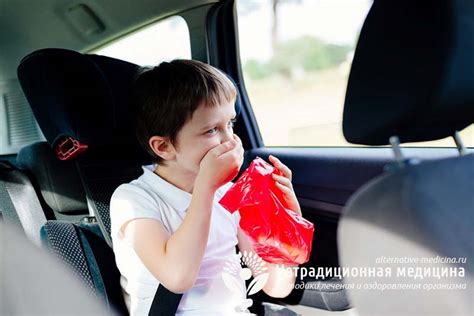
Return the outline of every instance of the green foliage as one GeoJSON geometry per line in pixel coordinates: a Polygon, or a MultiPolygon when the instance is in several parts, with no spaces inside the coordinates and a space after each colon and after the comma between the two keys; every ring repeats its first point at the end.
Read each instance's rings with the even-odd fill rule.
{"type": "Polygon", "coordinates": [[[263,63],[253,60],[247,61],[244,66],[244,71],[254,80],[262,79],[277,73],[285,75],[289,75],[292,68],[301,68],[306,72],[318,71],[333,67],[343,62],[352,48],[346,45],[345,46],[326,43],[316,38],[308,36],[305,36],[300,38],[289,40],[278,45],[275,53],[268,63],[263,63]]]}
{"type": "Polygon", "coordinates": [[[244,68],[244,72],[252,79],[257,80],[265,78],[271,75],[271,70],[265,64],[252,59],[250,59],[245,63],[244,68]]]}

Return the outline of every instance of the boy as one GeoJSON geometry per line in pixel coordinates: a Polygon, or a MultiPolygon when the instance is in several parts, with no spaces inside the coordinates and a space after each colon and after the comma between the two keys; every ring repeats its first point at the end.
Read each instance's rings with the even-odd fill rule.
{"type": "MultiPolygon", "coordinates": [[[[239,212],[230,214],[217,203],[231,185],[243,162],[244,149],[238,136],[233,133],[233,124],[236,118],[235,107],[236,90],[232,82],[220,71],[204,63],[188,60],[175,60],[144,71],[137,77],[135,85],[137,136],[142,145],[153,158],[154,167],[143,166],[144,174],[129,183],[120,185],[113,194],[110,205],[113,243],[117,266],[122,274],[121,283],[131,315],[148,315],[159,282],[173,293],[184,293],[176,315],[231,315],[239,313],[247,313],[252,301],[246,299],[244,280],[240,280],[242,291],[238,295],[227,288],[222,278],[223,267],[227,261],[232,260],[240,266],[239,260],[235,254],[236,243],[241,253],[253,251],[249,241],[239,228],[239,212]]],[[[267,264],[269,277],[263,291],[272,297],[286,297],[294,286],[295,276],[281,271],[275,265],[267,264]]],[[[300,208],[291,185],[291,171],[276,158],[270,155],[270,160],[285,176],[274,176],[275,180],[285,195],[286,202],[290,209],[301,214],[300,208]]]]}

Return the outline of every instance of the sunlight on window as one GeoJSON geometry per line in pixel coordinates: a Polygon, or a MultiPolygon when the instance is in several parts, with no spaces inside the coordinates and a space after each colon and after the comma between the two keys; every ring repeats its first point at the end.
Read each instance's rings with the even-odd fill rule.
{"type": "MultiPolygon", "coordinates": [[[[357,146],[346,142],[342,133],[343,108],[348,77],[359,33],[372,1],[367,0],[237,0],[240,54],[245,84],[265,146],[357,146]]],[[[403,144],[405,146],[455,146],[451,138],[430,142],[403,144]]],[[[474,146],[474,128],[471,126],[460,133],[467,147],[474,146]]]]}
{"type": "Polygon", "coordinates": [[[348,146],[342,135],[342,113],[346,86],[354,49],[359,32],[371,2],[367,0],[269,0],[263,1],[239,0],[237,4],[240,48],[245,83],[265,146],[348,146]]]}
{"type": "Polygon", "coordinates": [[[127,35],[115,41],[92,52],[96,54],[103,55],[131,62],[140,65],[156,65],[163,61],[169,61],[173,59],[191,59],[191,53],[189,31],[185,20],[179,16],[172,16],[127,35]]]}

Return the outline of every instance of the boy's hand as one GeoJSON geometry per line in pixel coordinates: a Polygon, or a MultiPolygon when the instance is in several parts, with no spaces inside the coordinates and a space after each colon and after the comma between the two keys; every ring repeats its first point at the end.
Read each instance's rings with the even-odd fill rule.
{"type": "Polygon", "coordinates": [[[203,158],[200,163],[200,169],[198,175],[198,179],[201,181],[205,181],[213,190],[217,190],[221,186],[230,181],[237,175],[243,162],[243,158],[244,150],[240,138],[234,134],[234,139],[221,144],[211,149],[203,158]]]}
{"type": "Polygon", "coordinates": [[[276,181],[276,185],[282,192],[288,209],[294,211],[301,216],[302,215],[300,206],[297,199],[291,183],[292,178],[292,174],[291,170],[278,159],[270,154],[269,159],[276,169],[280,171],[284,175],[282,176],[276,174],[272,174],[273,179],[276,181]]]}

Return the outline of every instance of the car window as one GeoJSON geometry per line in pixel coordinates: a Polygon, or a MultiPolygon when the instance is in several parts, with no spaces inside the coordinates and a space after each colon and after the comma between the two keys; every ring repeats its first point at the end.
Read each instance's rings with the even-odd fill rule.
{"type": "Polygon", "coordinates": [[[127,61],[140,65],[156,65],[163,61],[168,61],[179,58],[184,59],[191,59],[190,39],[188,27],[186,22],[181,16],[172,16],[154,23],[139,30],[124,36],[119,39],[90,52],[127,61]]]}
{"type": "MultiPolygon", "coordinates": [[[[265,146],[356,146],[345,141],[342,132],[342,117],[347,81],[356,43],[363,22],[372,3],[371,0],[237,0],[237,8],[240,55],[245,85],[259,128],[265,146]]],[[[404,144],[404,146],[442,146],[451,147],[456,146],[451,138],[429,142],[404,144]]],[[[474,129],[472,126],[460,133],[466,146],[474,146],[474,129]]]]}

